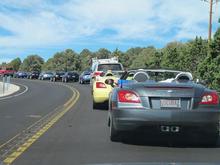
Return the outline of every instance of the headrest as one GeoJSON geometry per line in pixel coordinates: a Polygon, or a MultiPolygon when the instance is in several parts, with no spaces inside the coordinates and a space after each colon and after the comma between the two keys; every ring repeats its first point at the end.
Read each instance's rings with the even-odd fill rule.
{"type": "Polygon", "coordinates": [[[190,74],[192,73],[186,72],[182,72],[178,74],[175,78],[176,81],[181,82],[186,82],[194,80],[193,79],[192,75],[190,74]]]}
{"type": "Polygon", "coordinates": [[[134,78],[132,78],[138,82],[143,82],[149,80],[150,77],[149,76],[146,72],[140,71],[142,72],[138,72],[134,74],[134,78]]]}
{"type": "Polygon", "coordinates": [[[113,76],[114,75],[111,70],[108,70],[105,76],[113,76]]]}

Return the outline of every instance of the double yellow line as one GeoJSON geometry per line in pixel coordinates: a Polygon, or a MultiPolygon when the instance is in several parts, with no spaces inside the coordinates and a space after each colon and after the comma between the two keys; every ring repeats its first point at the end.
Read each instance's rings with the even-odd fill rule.
{"type": "Polygon", "coordinates": [[[66,85],[63,85],[69,88],[73,93],[72,97],[64,104],[64,109],[50,120],[45,126],[38,131],[31,137],[25,141],[22,145],[5,158],[3,161],[4,164],[9,165],[17,158],[26,150],[37,140],[50,128],[66,113],[73,107],[78,100],[80,95],[80,93],[76,90],[66,85]]]}

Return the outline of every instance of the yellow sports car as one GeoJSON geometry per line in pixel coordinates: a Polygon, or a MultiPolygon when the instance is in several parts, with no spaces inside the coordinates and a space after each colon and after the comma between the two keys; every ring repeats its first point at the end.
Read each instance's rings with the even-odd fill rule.
{"type": "Polygon", "coordinates": [[[94,80],[93,79],[92,88],[93,104],[93,108],[98,108],[100,104],[105,102],[108,101],[110,92],[111,92],[115,85],[117,85],[117,82],[119,78],[119,74],[117,72],[117,74],[110,71],[105,72],[107,73],[103,73],[99,76],[96,76],[94,80]]]}

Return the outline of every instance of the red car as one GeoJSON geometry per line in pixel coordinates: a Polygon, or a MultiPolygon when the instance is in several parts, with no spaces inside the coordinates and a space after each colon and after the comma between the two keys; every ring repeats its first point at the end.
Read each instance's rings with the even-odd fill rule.
{"type": "Polygon", "coordinates": [[[0,68],[0,76],[13,76],[16,71],[11,68],[7,67],[2,68],[4,67],[0,68]]]}

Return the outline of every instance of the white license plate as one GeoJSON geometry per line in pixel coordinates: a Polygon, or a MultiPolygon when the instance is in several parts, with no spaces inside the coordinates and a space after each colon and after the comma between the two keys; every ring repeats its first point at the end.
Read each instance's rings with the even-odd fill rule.
{"type": "Polygon", "coordinates": [[[180,108],[180,100],[176,99],[168,100],[170,99],[161,99],[160,101],[160,105],[161,107],[174,108],[180,108]]]}

